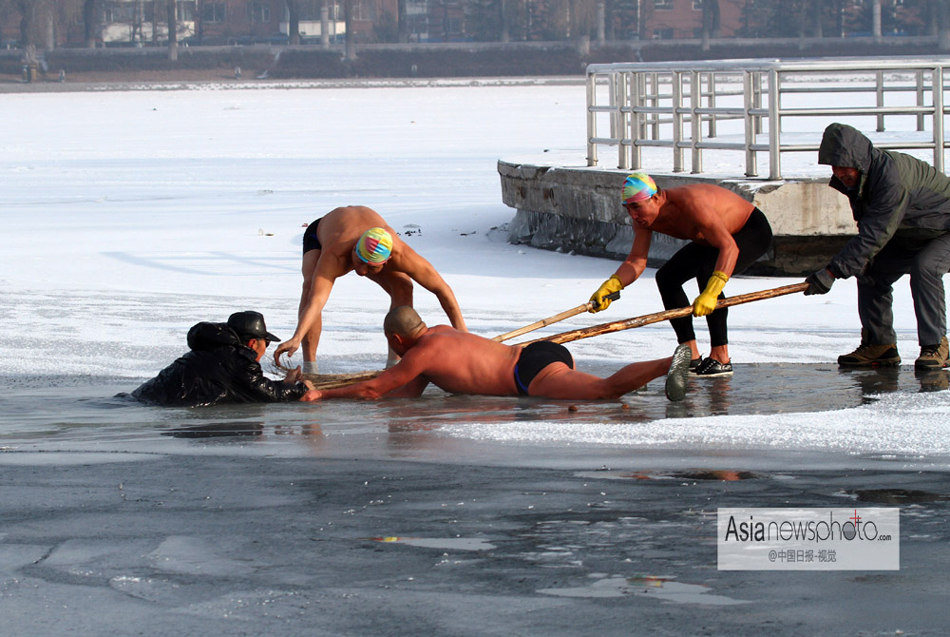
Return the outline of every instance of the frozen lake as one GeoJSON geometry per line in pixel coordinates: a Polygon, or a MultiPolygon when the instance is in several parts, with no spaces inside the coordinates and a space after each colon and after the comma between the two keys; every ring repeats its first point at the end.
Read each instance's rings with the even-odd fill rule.
{"type": "MultiPolygon", "coordinates": [[[[446,81],[421,87],[363,86],[230,91],[203,84],[190,90],[19,94],[2,97],[8,121],[15,122],[0,145],[4,231],[0,237],[0,307],[7,326],[0,337],[5,353],[0,379],[16,396],[19,379],[36,376],[64,386],[62,394],[82,401],[85,378],[126,379],[129,391],[184,351],[184,333],[198,320],[220,320],[238,309],[260,309],[274,334],[286,337],[293,331],[299,288],[299,244],[304,226],[336,205],[359,203],[374,207],[438,268],[455,291],[471,330],[490,337],[580,304],[615,267],[615,262],[508,245],[502,228],[514,211],[501,204],[495,160],[549,154],[565,162],[584,162],[584,85],[542,81],[461,83],[446,81]]],[[[730,310],[731,349],[736,364],[751,365],[745,378],[737,376],[729,393],[751,390],[753,377],[774,372],[773,363],[825,364],[829,371],[777,383],[768,399],[788,403],[770,413],[808,407],[808,423],[822,423],[824,430],[856,426],[859,434],[841,441],[844,462],[854,454],[915,453],[933,460],[947,453],[943,435],[921,436],[930,414],[950,411],[950,393],[929,394],[922,407],[891,398],[863,406],[864,399],[841,389],[841,377],[830,362],[856,345],[859,336],[852,281],[843,281],[825,297],[786,296],[730,310]],[[920,421],[920,426],[887,429],[888,419],[920,421]]],[[[326,373],[381,368],[384,343],[379,327],[388,300],[376,286],[352,276],[339,280],[327,308],[321,356],[326,373]]],[[[693,408],[663,443],[679,440],[685,450],[696,449],[708,428],[735,432],[722,443],[739,448],[827,448],[822,427],[802,427],[799,435],[763,440],[773,421],[748,408],[721,412],[693,408]]],[[[674,341],[668,324],[574,342],[570,348],[581,365],[602,364],[606,373],[631,360],[667,356],[674,341]]],[[[662,307],[649,270],[608,312],[578,317],[545,329],[552,332],[658,311],[662,307]]],[[[917,355],[915,324],[905,280],[896,287],[896,321],[905,363],[917,355]]],[[[540,417],[534,435],[578,443],[602,441],[594,427],[571,432],[540,417]]],[[[754,291],[796,281],[738,277],[729,283],[727,295],[754,291]]],[[[415,302],[428,323],[445,322],[434,297],[420,290],[415,302]]],[[[473,437],[509,439],[503,428],[472,427],[473,437]]],[[[657,442],[613,431],[610,436],[636,446],[657,442]]],[[[648,408],[636,417],[661,420],[670,414],[648,408]]],[[[310,408],[326,414],[349,407],[322,405],[310,408]]],[[[465,437],[464,423],[458,421],[453,436],[465,437]]],[[[801,157],[802,170],[820,170],[801,157]]],[[[22,422],[3,429],[25,433],[22,422]]],[[[40,439],[45,425],[32,419],[40,439]]]]}
{"type": "MultiPolygon", "coordinates": [[[[248,308],[264,312],[270,332],[286,338],[293,332],[300,284],[300,239],[305,226],[335,206],[362,203],[379,211],[450,282],[472,331],[491,337],[584,303],[617,263],[508,245],[503,228],[515,212],[501,205],[496,160],[547,157],[584,164],[584,87],[576,82],[433,83],[424,87],[361,86],[227,91],[207,84],[180,91],[2,94],[0,278],[0,488],[4,504],[0,537],[0,607],[8,627],[19,634],[599,635],[632,633],[631,625],[663,634],[936,634],[945,631],[950,391],[946,372],[915,377],[916,328],[906,281],[897,286],[895,316],[904,368],[839,372],[834,359],[858,345],[854,281],[842,281],[825,297],[786,296],[730,310],[730,348],[737,371],[731,379],[692,381],[683,404],[668,403],[658,382],[619,401],[580,403],[448,396],[434,389],[415,401],[237,406],[190,410],[147,407],[119,398],[183,353],[189,326],[248,308]],[[714,512],[720,506],[851,506],[902,505],[902,572],[889,574],[722,573],[715,569],[714,512]]],[[[321,372],[380,369],[386,357],[381,322],[389,301],[375,285],[351,275],[337,282],[324,317],[321,372]]],[[[569,344],[581,369],[607,375],[629,361],[670,355],[675,342],[669,325],[659,324],[569,344]]],[[[544,331],[557,332],[657,311],[662,307],[649,270],[607,313],[578,316],[544,331]]],[[[753,292],[798,280],[736,277],[726,294],[753,292]]],[[[417,290],[415,304],[428,323],[446,322],[434,297],[417,290]]]]}

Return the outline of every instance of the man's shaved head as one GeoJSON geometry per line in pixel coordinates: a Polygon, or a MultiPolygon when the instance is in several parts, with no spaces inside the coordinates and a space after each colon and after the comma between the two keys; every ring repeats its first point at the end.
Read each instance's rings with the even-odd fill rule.
{"type": "Polygon", "coordinates": [[[386,316],[384,322],[384,330],[387,335],[395,334],[403,338],[412,338],[416,333],[425,328],[425,324],[417,313],[412,307],[406,306],[400,306],[391,310],[386,316]]]}

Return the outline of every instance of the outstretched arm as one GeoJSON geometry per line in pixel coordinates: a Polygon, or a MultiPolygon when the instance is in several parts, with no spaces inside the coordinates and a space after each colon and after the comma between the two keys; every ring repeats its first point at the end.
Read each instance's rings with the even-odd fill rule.
{"type": "Polygon", "coordinates": [[[459,306],[453,291],[431,264],[403,242],[401,248],[396,267],[437,297],[452,326],[460,331],[468,332],[459,306]]]}
{"type": "Polygon", "coordinates": [[[328,255],[325,257],[321,254],[310,288],[308,301],[302,310],[298,319],[298,324],[292,337],[279,345],[274,353],[274,361],[279,364],[279,356],[285,352],[291,357],[299,347],[303,339],[313,327],[320,316],[329,296],[336,278],[346,273],[346,269],[340,267],[336,260],[328,255]]]}

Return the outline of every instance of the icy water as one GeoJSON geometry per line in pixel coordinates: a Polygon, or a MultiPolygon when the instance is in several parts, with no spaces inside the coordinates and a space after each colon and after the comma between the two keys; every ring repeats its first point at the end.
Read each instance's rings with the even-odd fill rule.
{"type": "MultiPolygon", "coordinates": [[[[777,298],[730,313],[730,343],[739,364],[733,379],[694,381],[683,404],[666,402],[659,381],[618,401],[593,403],[450,396],[431,390],[423,400],[160,409],[118,398],[182,353],[187,328],[200,320],[222,320],[237,309],[258,309],[274,333],[287,338],[297,322],[300,234],[311,221],[336,205],[360,202],[379,210],[452,285],[472,332],[491,337],[583,303],[616,263],[508,245],[502,229],[515,213],[499,199],[497,159],[572,165],[584,164],[584,85],[544,86],[528,80],[521,85],[235,91],[207,85],[192,90],[7,96],[3,161],[5,223],[0,239],[0,345],[5,353],[0,379],[0,609],[6,633],[22,635],[546,635],[944,635],[950,619],[946,602],[950,506],[950,390],[945,372],[919,379],[908,369],[841,373],[829,360],[855,346],[859,329],[850,279],[821,299],[777,298]],[[715,512],[718,507],[848,507],[859,502],[902,506],[900,573],[736,573],[716,571],[715,512]]],[[[389,299],[358,277],[342,277],[324,315],[323,372],[376,369],[385,346],[379,325],[389,299]]],[[[570,345],[581,368],[605,376],[626,362],[670,355],[669,326],[646,326],[631,337],[592,339],[570,345]]],[[[895,326],[906,361],[917,351],[916,326],[908,287],[895,289],[895,326]]],[[[615,318],[644,314],[663,307],[649,279],[617,304],[615,318]]],[[[735,277],[728,286],[734,295],[798,281],[735,277]]],[[[706,157],[709,171],[742,174],[741,154],[706,157]]],[[[420,291],[414,301],[428,322],[445,321],[435,297],[420,291]]],[[[805,175],[828,173],[805,154],[786,169],[805,175]]],[[[646,152],[646,166],[667,167],[668,151],[646,152]]]]}
{"type": "MultiPolygon", "coordinates": [[[[124,395],[138,385],[124,378],[70,376],[1,378],[0,445],[3,451],[66,451],[108,453],[193,453],[196,447],[218,453],[263,453],[280,456],[357,457],[448,462],[468,461],[562,468],[618,462],[628,467],[722,466],[760,466],[786,462],[789,453],[823,468],[853,464],[863,458],[944,464],[948,444],[938,431],[931,432],[921,410],[934,410],[933,402],[918,402],[948,388],[950,373],[943,371],[921,374],[908,367],[873,370],[841,370],[834,365],[788,364],[737,364],[734,377],[690,380],[686,401],[669,403],[658,380],[618,401],[587,402],[449,395],[430,387],[423,399],[372,402],[336,401],[319,404],[233,405],[188,409],[145,406],[124,395]],[[900,410],[911,410],[917,420],[915,436],[903,431],[900,410]],[[749,416],[722,422],[717,416],[749,416]],[[841,419],[829,419],[827,412],[842,413],[841,419]],[[823,412],[816,423],[807,414],[823,412]],[[881,403],[893,403],[882,414],[881,403]]],[[[585,365],[585,369],[601,374],[610,373],[610,366],[585,365]]]]}

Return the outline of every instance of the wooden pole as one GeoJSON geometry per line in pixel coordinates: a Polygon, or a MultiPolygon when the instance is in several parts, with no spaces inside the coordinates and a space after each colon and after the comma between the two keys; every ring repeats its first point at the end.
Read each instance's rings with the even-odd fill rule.
{"type": "MultiPolygon", "coordinates": [[[[540,328],[556,323],[584,312],[590,311],[594,306],[592,301],[568,310],[507,333],[497,336],[492,339],[496,341],[501,342],[540,328]]],[[[612,301],[617,300],[620,296],[619,292],[615,292],[605,296],[612,301]]]]}
{"type": "MultiPolygon", "coordinates": [[[[524,345],[538,341],[545,340],[557,343],[564,343],[609,333],[635,328],[654,323],[687,316],[692,313],[692,306],[669,310],[651,314],[579,329],[519,344],[524,345]]],[[[717,309],[804,291],[809,286],[806,282],[794,284],[731,297],[719,300],[717,304],[717,309]]]]}
{"type": "Polygon", "coordinates": [[[349,374],[302,374],[303,378],[312,382],[315,389],[321,390],[347,386],[352,384],[376,378],[382,371],[366,371],[349,374]]]}
{"type": "Polygon", "coordinates": [[[587,311],[592,307],[592,303],[587,303],[528,325],[504,334],[494,337],[493,340],[502,342],[521,335],[561,321],[587,311]]]}
{"type": "MultiPolygon", "coordinates": [[[[315,374],[305,373],[301,374],[301,379],[311,381],[316,389],[327,389],[346,386],[352,384],[377,377],[382,371],[366,371],[346,374],[315,374]]],[[[275,365],[278,372],[286,373],[291,370],[280,364],[275,365]]]]}

